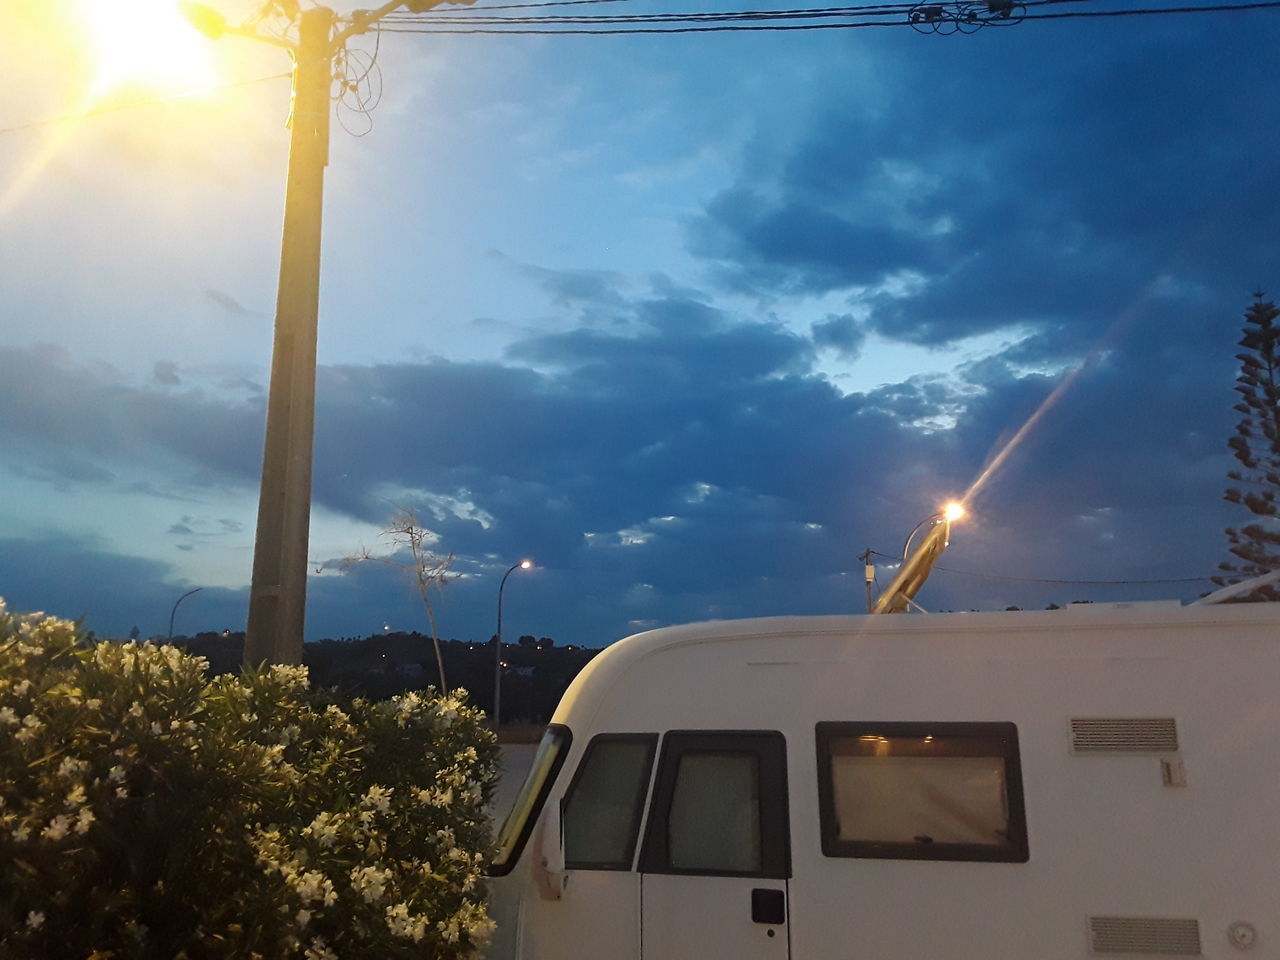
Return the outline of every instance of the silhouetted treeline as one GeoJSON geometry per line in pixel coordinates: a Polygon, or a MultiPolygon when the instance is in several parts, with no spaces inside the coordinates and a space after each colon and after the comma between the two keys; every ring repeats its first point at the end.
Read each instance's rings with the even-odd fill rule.
{"type": "MultiPolygon", "coordinates": [[[[315,686],[338,687],[348,694],[383,699],[410,690],[440,685],[432,638],[416,631],[305,643],[303,657],[315,686]]],[[[505,723],[546,723],[569,683],[600,650],[568,646],[558,647],[550,637],[521,636],[515,643],[502,643],[502,718],[505,723]]],[[[472,703],[487,713],[492,711],[495,662],[493,642],[473,643],[451,640],[441,643],[449,689],[466,688],[472,703]]],[[[239,672],[243,658],[244,632],[208,632],[189,637],[176,637],[170,642],[210,661],[209,675],[239,672]]]]}

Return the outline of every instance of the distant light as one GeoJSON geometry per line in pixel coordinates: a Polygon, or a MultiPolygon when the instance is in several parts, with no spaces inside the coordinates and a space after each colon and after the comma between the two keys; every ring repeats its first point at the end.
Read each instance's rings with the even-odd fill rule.
{"type": "Polygon", "coordinates": [[[530,569],[533,565],[533,561],[529,559],[526,559],[521,561],[519,565],[521,569],[530,569]]]}
{"type": "Polygon", "coordinates": [[[943,516],[948,521],[955,521],[964,517],[967,511],[963,505],[958,502],[953,501],[946,504],[943,509],[943,516]]]}

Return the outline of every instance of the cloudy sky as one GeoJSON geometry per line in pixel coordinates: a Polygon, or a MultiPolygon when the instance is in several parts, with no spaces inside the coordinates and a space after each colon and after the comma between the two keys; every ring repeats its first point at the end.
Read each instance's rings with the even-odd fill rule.
{"type": "MultiPolygon", "coordinates": [[[[1255,291],[1280,288],[1280,93],[1274,74],[1280,11],[1032,22],[941,38],[903,28],[618,36],[383,35],[377,51],[383,98],[371,117],[345,112],[335,126],[326,200],[307,639],[424,628],[416,600],[394,570],[339,563],[360,548],[386,553],[379,532],[398,508],[414,508],[463,575],[437,601],[443,636],[483,640],[492,632],[499,577],[523,556],[538,564],[507,583],[504,630],[597,647],[648,626],[711,618],[863,610],[862,550],[898,554],[912,525],[970,487],[1000,450],[1008,454],[979,489],[944,561],[917,599],[928,609],[987,609],[1078,600],[1195,598],[1207,582],[1096,584],[1037,581],[1173,581],[1212,574],[1237,509],[1223,502],[1239,318],[1255,291]]],[[[0,593],[13,608],[80,617],[101,634],[165,634],[174,600],[199,586],[178,612],[177,632],[243,627],[246,618],[283,201],[288,80],[285,53],[230,36],[215,43],[174,28],[159,0],[15,0],[0,39],[8,81],[0,91],[0,593]],[[215,91],[130,109],[129,104],[196,88],[215,91]]],[[[626,0],[606,12],[736,9],[743,4],[626,0]]],[[[236,23],[255,8],[242,0],[213,0],[236,23]]]]}

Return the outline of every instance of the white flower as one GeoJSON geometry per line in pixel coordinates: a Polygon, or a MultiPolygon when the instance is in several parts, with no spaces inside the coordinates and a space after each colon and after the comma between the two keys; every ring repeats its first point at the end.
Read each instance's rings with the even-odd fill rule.
{"type": "Polygon", "coordinates": [[[304,960],[338,960],[338,956],[330,949],[322,938],[316,937],[307,948],[304,956],[304,960]]]}
{"type": "Polygon", "coordinates": [[[66,756],[62,760],[56,773],[57,777],[65,779],[72,779],[84,773],[89,768],[89,764],[72,756],[66,756]]]}
{"type": "Polygon", "coordinates": [[[321,848],[331,848],[337,840],[337,826],[332,815],[328,812],[321,812],[302,832],[304,836],[311,836],[315,837],[321,848]]]}
{"type": "Polygon", "coordinates": [[[13,726],[19,723],[18,717],[11,707],[5,706],[0,709],[0,726],[13,726]]]}
{"type": "Polygon", "coordinates": [[[14,684],[12,689],[14,694],[20,697],[26,695],[31,688],[31,684],[30,680],[25,679],[14,684]]]}
{"type": "Polygon", "coordinates": [[[293,883],[303,903],[319,902],[328,907],[338,899],[332,882],[321,873],[317,871],[308,871],[297,876],[293,883]]]}
{"type": "Polygon", "coordinates": [[[20,742],[26,742],[35,738],[44,727],[44,723],[32,713],[23,718],[22,725],[22,729],[17,732],[13,737],[20,742]]]}
{"type": "Polygon", "coordinates": [[[379,785],[373,785],[361,801],[361,806],[366,809],[371,809],[386,813],[389,808],[389,803],[393,790],[379,785]]]}
{"type": "Polygon", "coordinates": [[[14,829],[11,834],[12,838],[17,842],[24,842],[30,837],[30,829],[27,825],[23,824],[14,829]]]}
{"type": "Polygon", "coordinates": [[[65,803],[69,808],[74,809],[85,803],[86,799],[86,794],[83,784],[78,784],[66,794],[65,803]]]}
{"type": "Polygon", "coordinates": [[[305,927],[309,922],[313,913],[305,909],[300,909],[295,916],[295,921],[299,927],[305,927]]]}
{"type": "Polygon", "coordinates": [[[30,929],[34,930],[42,926],[45,920],[45,914],[40,911],[33,910],[28,913],[26,920],[26,926],[30,929]]]}
{"type": "Polygon", "coordinates": [[[123,786],[120,786],[116,788],[115,794],[117,798],[124,799],[128,797],[128,792],[127,788],[123,786]]]}
{"type": "Polygon", "coordinates": [[[114,765],[108,772],[107,777],[110,782],[119,783],[125,779],[125,769],[120,765],[114,765]]]}
{"type": "Polygon", "coordinates": [[[415,916],[409,913],[407,903],[401,903],[390,907],[386,908],[386,920],[388,928],[393,935],[413,940],[417,942],[423,939],[428,921],[425,916],[415,916]]]}
{"type": "Polygon", "coordinates": [[[135,717],[139,717],[143,716],[144,711],[140,702],[134,701],[131,705],[128,711],[128,715],[135,717]]]}
{"type": "Polygon", "coordinates": [[[372,865],[352,870],[350,876],[354,885],[366,902],[376,903],[382,900],[385,895],[387,882],[391,876],[391,870],[380,870],[372,865]]]}
{"type": "Polygon", "coordinates": [[[85,701],[85,706],[92,711],[96,711],[100,710],[102,702],[99,698],[92,698],[85,701]]]}
{"type": "Polygon", "coordinates": [[[41,836],[54,841],[60,840],[67,835],[71,823],[70,819],[67,815],[61,814],[54,817],[48,826],[41,832],[41,836]]]}
{"type": "Polygon", "coordinates": [[[87,832],[90,826],[96,818],[90,806],[86,805],[79,810],[78,816],[74,828],[76,833],[82,835],[87,832]]]}

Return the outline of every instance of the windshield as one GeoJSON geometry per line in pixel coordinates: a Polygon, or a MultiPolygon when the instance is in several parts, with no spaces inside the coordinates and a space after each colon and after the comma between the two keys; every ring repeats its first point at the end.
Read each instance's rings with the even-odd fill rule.
{"type": "Polygon", "coordinates": [[[564,759],[572,737],[568,728],[561,725],[551,725],[546,730],[521,788],[499,832],[496,852],[489,870],[490,876],[502,876],[508,874],[518,859],[564,759]]]}

